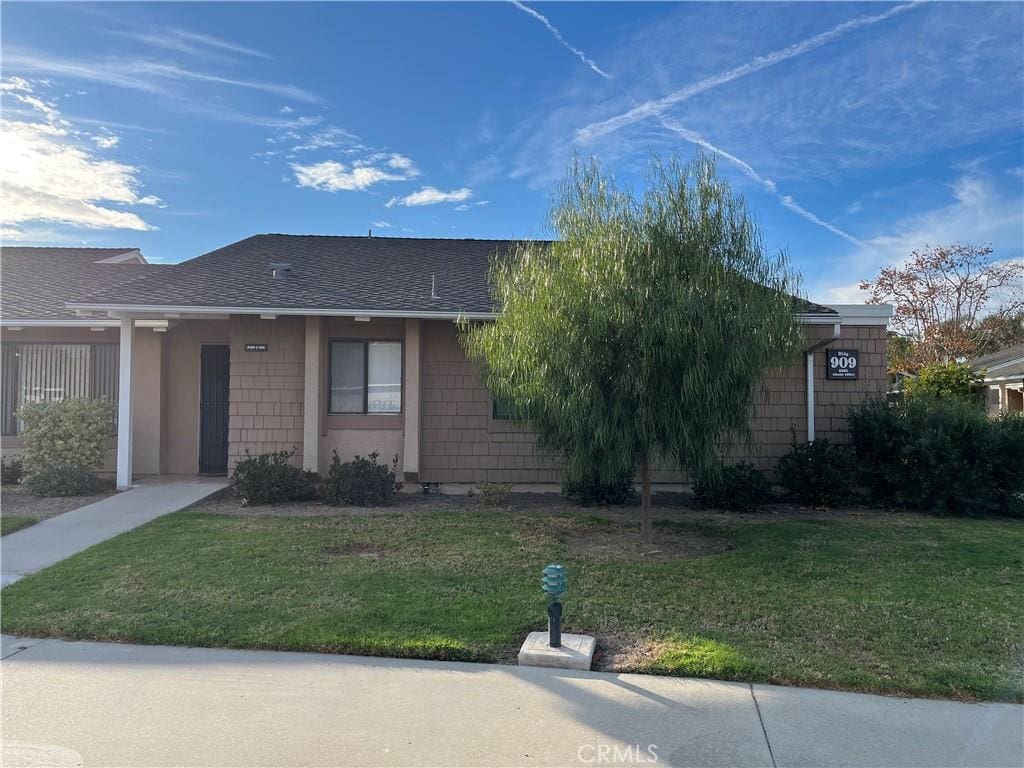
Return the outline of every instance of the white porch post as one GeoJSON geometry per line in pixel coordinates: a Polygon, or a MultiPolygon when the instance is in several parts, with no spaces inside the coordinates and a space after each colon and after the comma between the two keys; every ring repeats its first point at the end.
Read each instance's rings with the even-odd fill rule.
{"type": "Polygon", "coordinates": [[[132,484],[134,415],[133,402],[133,370],[135,331],[133,318],[129,316],[120,318],[119,371],[116,485],[119,490],[130,488],[132,484]]]}
{"type": "Polygon", "coordinates": [[[322,317],[306,316],[305,321],[304,379],[303,434],[303,469],[319,473],[319,451],[322,401],[325,397],[321,393],[322,369],[322,317]]]}
{"type": "Polygon", "coordinates": [[[403,467],[404,478],[409,481],[419,481],[419,471],[421,418],[420,365],[421,323],[420,319],[405,319],[405,358],[404,362],[405,376],[403,467]]]}
{"type": "Polygon", "coordinates": [[[814,351],[807,352],[806,361],[806,389],[807,411],[806,419],[807,423],[807,441],[812,443],[815,439],[815,404],[814,381],[814,351]]]}

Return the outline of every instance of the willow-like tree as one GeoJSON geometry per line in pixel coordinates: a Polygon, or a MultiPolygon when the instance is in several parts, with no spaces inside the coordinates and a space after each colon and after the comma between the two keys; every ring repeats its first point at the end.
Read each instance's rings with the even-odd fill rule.
{"type": "Polygon", "coordinates": [[[523,241],[507,256],[493,260],[491,282],[502,313],[494,323],[463,326],[463,342],[470,356],[480,362],[485,386],[525,414],[543,447],[563,454],[566,480],[596,479],[611,484],[624,475],[641,478],[642,539],[651,541],[650,488],[653,465],[677,465],[696,478],[717,472],[725,444],[747,436],[756,393],[765,371],[792,361],[800,346],[800,331],[794,316],[797,279],[783,254],[768,255],[757,224],[744,203],[716,173],[713,160],[700,154],[690,164],[653,160],[642,197],[620,186],[594,162],[575,161],[558,189],[549,217],[555,241],[523,241]]]}

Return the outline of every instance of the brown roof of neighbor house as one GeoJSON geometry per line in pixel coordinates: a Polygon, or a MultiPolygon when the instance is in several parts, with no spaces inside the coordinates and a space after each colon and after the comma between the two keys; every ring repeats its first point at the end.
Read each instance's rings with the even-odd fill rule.
{"type": "Polygon", "coordinates": [[[25,320],[56,321],[62,320],[82,321],[66,304],[90,293],[123,285],[146,274],[159,271],[158,265],[146,264],[138,248],[8,247],[1,247],[0,252],[0,316],[5,322],[25,320]]]}
{"type": "MultiPolygon", "coordinates": [[[[488,281],[488,269],[492,255],[509,253],[516,240],[450,239],[263,234],[255,235],[129,283],[82,296],[78,303],[90,306],[126,307],[260,309],[437,314],[491,314],[495,312],[488,281]]],[[[800,300],[801,313],[836,315],[830,308],[800,300]]]]}

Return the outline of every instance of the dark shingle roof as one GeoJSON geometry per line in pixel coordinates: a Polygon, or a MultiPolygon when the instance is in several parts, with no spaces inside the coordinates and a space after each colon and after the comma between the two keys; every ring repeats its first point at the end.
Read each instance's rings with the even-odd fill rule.
{"type": "Polygon", "coordinates": [[[2,247],[0,251],[0,315],[5,321],[18,320],[80,320],[65,304],[93,292],[124,284],[161,269],[155,265],[135,263],[96,263],[103,260],[136,253],[136,248],[67,248],[45,247],[2,247]]]}
{"type": "MultiPolygon", "coordinates": [[[[251,309],[335,310],[381,312],[489,314],[495,312],[487,278],[491,256],[508,253],[516,241],[506,240],[446,239],[265,234],[255,235],[177,265],[171,265],[150,276],[88,295],[83,292],[77,303],[110,306],[204,307],[251,309]],[[271,264],[288,262],[291,272],[283,279],[273,279],[271,264]],[[437,299],[430,296],[435,285],[437,299]]],[[[798,313],[836,315],[830,308],[798,299],[798,313]]]]}
{"type": "Polygon", "coordinates": [[[486,276],[491,255],[509,250],[512,241],[495,240],[403,238],[262,234],[248,238],[168,268],[136,282],[90,295],[86,303],[196,307],[217,307],[470,313],[487,313],[493,311],[486,276]],[[273,279],[270,265],[286,261],[292,269],[285,279],[273,279]],[[430,298],[433,280],[438,298],[430,298]]]}
{"type": "Polygon", "coordinates": [[[1024,343],[1004,348],[993,353],[976,358],[969,362],[974,370],[979,372],[983,370],[986,372],[985,379],[990,380],[1024,377],[1024,343]]]}

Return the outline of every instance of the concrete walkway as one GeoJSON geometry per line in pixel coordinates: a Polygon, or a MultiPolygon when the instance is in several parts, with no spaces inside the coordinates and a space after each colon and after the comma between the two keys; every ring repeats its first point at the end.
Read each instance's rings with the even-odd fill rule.
{"type": "Polygon", "coordinates": [[[26,575],[42,569],[107,539],[168,513],[182,509],[226,487],[227,483],[221,479],[191,479],[187,481],[151,482],[46,520],[3,537],[0,541],[0,585],[7,585],[26,575]]]}
{"type": "Polygon", "coordinates": [[[306,654],[178,648],[10,639],[3,660],[3,765],[365,766],[561,766],[565,765],[826,766],[1020,766],[1024,760],[1024,707],[1008,704],[968,704],[652,676],[557,671],[547,669],[306,654]]]}

